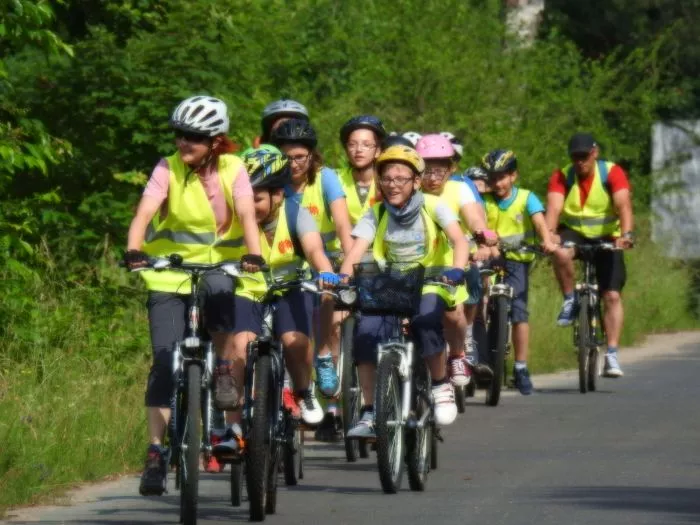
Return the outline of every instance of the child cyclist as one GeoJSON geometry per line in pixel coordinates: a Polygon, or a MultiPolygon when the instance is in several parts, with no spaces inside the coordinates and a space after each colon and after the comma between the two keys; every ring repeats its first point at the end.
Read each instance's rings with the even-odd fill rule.
{"type": "MultiPolygon", "coordinates": [[[[281,152],[272,146],[266,145],[256,149],[247,150],[242,156],[250,174],[254,194],[256,219],[260,227],[260,242],[263,258],[267,261],[272,277],[284,279],[297,278],[297,270],[304,267],[307,261],[311,268],[318,272],[321,280],[335,285],[338,280],[325,253],[319,230],[315,220],[305,208],[300,208],[295,217],[296,223],[294,228],[290,227],[286,210],[289,200],[284,198],[284,187],[290,183],[292,175],[288,160],[281,152]]],[[[291,393],[285,391],[284,405],[294,413],[299,407],[301,420],[313,426],[321,421],[323,412],[310,387],[313,352],[311,341],[311,295],[300,290],[293,290],[284,294],[277,304],[274,322],[276,333],[285,350],[285,362],[294,390],[294,402],[286,397],[291,393]]],[[[262,274],[256,274],[257,280],[243,279],[238,293],[239,302],[235,323],[235,336],[239,344],[245,345],[262,332],[262,309],[258,301],[267,290],[262,274]]],[[[233,425],[228,439],[218,447],[234,446],[241,430],[233,425]]],[[[239,411],[236,423],[241,422],[239,411]]]]}
{"type": "MultiPolygon", "coordinates": [[[[465,236],[471,233],[482,241],[485,235],[495,240],[495,234],[486,230],[486,219],[483,207],[479,204],[475,195],[465,183],[447,180],[456,168],[455,157],[456,151],[448,138],[438,134],[429,134],[419,138],[415,148],[425,162],[426,168],[422,178],[422,192],[440,197],[447,203],[454,214],[462,219],[462,230],[465,236]]],[[[446,315],[446,330],[450,351],[449,363],[450,367],[451,381],[454,386],[466,386],[469,382],[472,375],[465,356],[465,338],[467,327],[464,304],[467,299],[466,287],[460,286],[456,295],[448,300],[449,308],[446,315]]],[[[490,249],[482,244],[473,254],[475,260],[485,260],[490,254],[490,249]]]]}
{"type": "MultiPolygon", "coordinates": [[[[494,150],[483,157],[482,164],[489,176],[488,181],[493,193],[484,195],[489,227],[496,231],[502,243],[516,247],[523,243],[535,244],[536,234],[541,238],[543,249],[549,254],[558,248],[553,242],[544,218],[544,207],[534,193],[515,185],[518,178],[516,154],[508,150],[494,150]]],[[[513,288],[513,297],[511,307],[512,337],[515,353],[514,376],[516,386],[522,395],[530,395],[533,388],[527,367],[529,339],[528,309],[529,266],[534,259],[534,254],[505,252],[505,282],[513,288]]]]}
{"type": "MultiPolygon", "coordinates": [[[[454,284],[463,282],[464,269],[468,261],[468,244],[462,232],[456,215],[437,197],[420,193],[420,179],[425,167],[423,159],[412,149],[405,146],[392,146],[383,152],[377,160],[378,180],[383,202],[374,205],[358,222],[353,231],[355,243],[342,264],[340,273],[352,275],[354,264],[358,263],[371,246],[375,261],[384,261],[423,264],[431,274],[442,274],[446,282],[454,284]]],[[[457,414],[453,388],[446,375],[446,359],[443,318],[448,305],[441,296],[433,292],[434,287],[426,287],[420,303],[419,311],[411,320],[411,329],[430,371],[436,420],[439,425],[452,424],[457,414]]],[[[374,410],[373,406],[377,352],[377,345],[388,337],[391,328],[382,316],[362,315],[358,324],[353,347],[364,403],[361,421],[348,433],[348,437],[372,437],[374,433],[374,410]]]]}
{"type": "MultiPolygon", "coordinates": [[[[328,254],[339,249],[346,254],[352,245],[351,226],[345,194],[334,170],[322,170],[322,159],[317,147],[318,142],[315,130],[307,120],[289,118],[271,132],[271,143],[280,148],[289,158],[291,169],[291,181],[285,188],[285,211],[288,224],[294,235],[297,222],[296,218],[302,208],[307,210],[315,220],[323,240],[324,248],[328,254]]],[[[316,363],[316,372],[319,389],[325,396],[334,396],[338,387],[338,380],[330,349],[330,340],[334,302],[330,296],[322,298],[320,346],[316,363]]]]}
{"type": "MultiPolygon", "coordinates": [[[[377,188],[375,162],[380,153],[382,141],[386,136],[386,131],[380,119],[371,115],[360,115],[350,119],[340,128],[339,139],[345,150],[349,166],[338,171],[338,177],[345,195],[351,223],[353,227],[359,220],[377,201],[380,196],[377,188]]],[[[323,441],[332,441],[340,437],[340,424],[337,414],[337,401],[334,397],[327,403],[325,416],[315,435],[316,439],[323,441]]],[[[333,325],[330,344],[337,364],[339,346],[340,324],[347,315],[343,312],[334,312],[333,325]]],[[[336,240],[333,249],[338,252],[341,244],[336,240]]],[[[367,252],[364,260],[371,260],[371,253],[367,252]]],[[[341,260],[337,258],[336,263],[340,264],[341,260]]]]}

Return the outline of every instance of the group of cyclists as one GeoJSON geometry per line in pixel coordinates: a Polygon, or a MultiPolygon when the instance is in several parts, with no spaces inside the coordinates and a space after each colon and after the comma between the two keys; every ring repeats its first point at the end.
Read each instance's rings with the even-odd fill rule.
{"type": "MultiPolygon", "coordinates": [[[[514,289],[511,313],[515,387],[525,396],[534,390],[528,370],[528,275],[534,253],[501,250],[504,245],[537,244],[551,257],[564,300],[556,324],[567,327],[574,321],[574,251],[561,246],[563,242],[611,238],[620,249],[632,248],[634,239],[629,180],[620,166],[599,159],[599,146],[589,133],[575,133],[568,143],[569,165],[554,171],[549,182],[546,208],[536,195],[521,186],[516,155],[509,149],[496,149],[483,156],[480,164],[460,172],[463,144],[451,133],[388,133],[380,119],[369,114],[349,118],[338,134],[347,158],[347,167],[335,171],[325,166],[307,107],[293,100],[278,100],[263,108],[261,132],[251,148],[236,156],[237,146],[228,138],[229,118],[225,102],[203,94],[181,101],[168,121],[175,134],[176,151],[156,164],[130,226],[124,261],[129,269],[145,268],[153,257],[179,254],[185,262],[208,263],[235,260],[252,276],[264,269],[277,278],[293,277],[307,267],[327,289],[351,280],[356,263],[373,262],[415,263],[450,287],[426,284],[409,328],[430,372],[436,424],[449,426],[457,416],[454,388],[492,374],[483,348],[476,347],[473,331],[484,287],[477,265],[504,256],[508,283],[514,289]]],[[[334,310],[335,301],[294,290],[279,298],[274,326],[284,349],[289,386],[284,392],[284,406],[308,425],[317,428],[316,438],[327,441],[338,437],[338,377],[336,371],[342,313],[334,310]],[[328,400],[324,411],[316,396],[315,388],[328,400]]],[[[261,334],[263,320],[259,302],[266,290],[265,279],[241,279],[236,285],[225,273],[205,275],[200,296],[206,328],[215,346],[214,404],[225,413],[225,428],[216,439],[216,446],[235,450],[244,444],[240,423],[247,344],[261,334]]],[[[145,397],[150,444],[139,491],[145,495],[162,493],[167,464],[163,442],[170,415],[173,390],[172,353],[175,343],[184,337],[190,295],[186,277],[175,271],[141,271],[148,289],[147,305],[153,356],[145,397]]],[[[374,437],[374,389],[378,344],[388,336],[382,316],[361,315],[354,336],[353,353],[364,403],[361,418],[347,437],[374,437]]],[[[626,277],[622,250],[600,252],[596,257],[597,280],[603,301],[607,346],[604,373],[610,377],[623,376],[616,354],[623,320],[621,293],[626,277]]]]}

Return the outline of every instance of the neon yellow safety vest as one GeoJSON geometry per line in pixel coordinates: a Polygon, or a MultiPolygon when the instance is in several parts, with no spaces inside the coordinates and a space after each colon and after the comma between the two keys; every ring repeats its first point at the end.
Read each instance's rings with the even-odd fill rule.
{"type": "MultiPolygon", "coordinates": [[[[424,194],[424,203],[421,214],[425,228],[425,255],[419,263],[425,267],[427,276],[436,276],[429,269],[442,270],[446,267],[452,267],[453,257],[453,252],[445,232],[437,225],[437,206],[442,200],[436,196],[424,194]]],[[[378,203],[371,207],[377,221],[377,226],[375,238],[372,249],[374,260],[378,262],[386,261],[388,251],[385,240],[388,224],[388,214],[382,211],[383,203],[378,203]]],[[[456,287],[454,293],[450,293],[446,288],[434,285],[425,285],[422,290],[422,294],[434,293],[440,296],[447,302],[449,307],[453,307],[455,303],[464,302],[468,297],[466,286],[462,285],[456,287]]]]}
{"type": "Polygon", "coordinates": [[[562,215],[562,223],[571,229],[580,233],[587,238],[595,238],[607,236],[621,236],[619,218],[614,207],[612,198],[605,186],[607,175],[615,164],[607,161],[596,161],[594,177],[585,205],[581,206],[581,197],[579,181],[570,164],[562,172],[567,175],[567,184],[568,192],[564,204],[562,215]]]}
{"type": "MultiPolygon", "coordinates": [[[[527,201],[531,192],[515,186],[513,190],[516,194],[513,202],[504,210],[499,207],[498,203],[491,194],[485,194],[484,198],[489,228],[497,233],[503,243],[516,246],[522,243],[534,244],[536,240],[536,234],[533,223],[527,209],[527,201]]],[[[535,255],[530,253],[507,253],[505,257],[511,260],[523,262],[530,262],[535,259],[535,255]]]]}
{"type": "MultiPolygon", "coordinates": [[[[177,153],[165,159],[170,170],[167,203],[167,214],[163,220],[155,219],[153,224],[149,229],[143,251],[152,256],[181,255],[184,261],[194,263],[215,263],[227,260],[239,260],[246,252],[243,236],[243,231],[236,214],[232,194],[233,184],[243,165],[239,158],[227,154],[219,156],[217,170],[219,179],[227,204],[232,211],[231,226],[223,235],[218,235],[215,216],[203,186],[198,176],[193,173],[187,176],[189,170],[177,153]]],[[[174,271],[148,271],[140,272],[149,290],[167,292],[190,294],[190,281],[183,273],[174,271]]]]}
{"type": "Polygon", "coordinates": [[[306,208],[315,220],[318,226],[326,252],[332,253],[336,239],[336,229],[331,217],[329,207],[326,205],[323,193],[322,176],[322,172],[318,170],[315,180],[313,185],[308,184],[304,189],[301,203],[301,207],[306,208]]]}
{"type": "Polygon", "coordinates": [[[376,204],[377,200],[377,191],[375,178],[373,177],[370,184],[368,193],[364,204],[363,205],[358,194],[356,184],[350,168],[345,168],[338,173],[340,183],[345,194],[350,218],[352,226],[356,225],[359,220],[370,208],[376,204]]]}
{"type": "MultiPolygon", "coordinates": [[[[276,279],[290,280],[296,277],[298,269],[303,267],[305,263],[304,259],[296,254],[290,231],[288,226],[284,200],[278,212],[278,220],[272,243],[268,241],[267,237],[261,228],[260,235],[261,255],[268,265],[270,269],[271,276],[276,279]]],[[[263,273],[256,273],[249,279],[245,278],[241,279],[241,286],[237,290],[237,295],[257,301],[261,299],[267,289],[263,273]]]]}
{"type": "Polygon", "coordinates": [[[459,187],[465,183],[457,181],[448,180],[444,186],[442,192],[439,197],[445,201],[458,218],[463,232],[468,235],[471,233],[464,219],[461,214],[461,209],[459,199],[462,187],[459,187]]]}

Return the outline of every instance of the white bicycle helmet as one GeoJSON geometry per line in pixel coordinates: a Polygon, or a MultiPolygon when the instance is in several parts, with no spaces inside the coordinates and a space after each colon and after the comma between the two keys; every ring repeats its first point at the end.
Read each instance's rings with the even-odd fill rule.
{"type": "Polygon", "coordinates": [[[452,144],[455,151],[460,159],[463,155],[463,145],[461,141],[453,134],[450,132],[444,131],[439,133],[441,135],[449,140],[452,144]]]}
{"type": "Polygon", "coordinates": [[[297,101],[286,99],[281,99],[268,104],[263,110],[261,120],[266,121],[277,116],[286,116],[308,120],[309,120],[309,114],[307,108],[297,101]]]}
{"type": "Polygon", "coordinates": [[[402,136],[407,139],[415,146],[422,136],[421,134],[413,131],[408,131],[410,132],[404,132],[402,136]]]}
{"type": "Polygon", "coordinates": [[[179,104],[172,113],[169,123],[172,128],[186,132],[194,133],[212,137],[227,133],[229,129],[229,120],[226,103],[216,98],[202,95],[198,95],[186,99],[179,104]]]}

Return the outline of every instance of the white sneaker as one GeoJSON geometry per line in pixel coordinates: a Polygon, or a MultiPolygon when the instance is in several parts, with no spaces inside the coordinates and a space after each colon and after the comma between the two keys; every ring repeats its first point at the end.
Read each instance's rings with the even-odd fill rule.
{"type": "Polygon", "coordinates": [[[457,416],[457,407],[455,401],[454,390],[452,385],[448,383],[431,388],[435,406],[434,410],[436,423],[440,426],[448,425],[453,423],[457,416]]]}
{"type": "Polygon", "coordinates": [[[370,411],[364,411],[360,420],[356,425],[349,430],[346,437],[349,438],[376,438],[374,423],[374,412],[370,411]]]}
{"type": "Polygon", "coordinates": [[[605,364],[603,374],[606,377],[614,378],[621,377],[624,375],[619,365],[617,358],[617,354],[605,354],[605,364]]]}
{"type": "Polygon", "coordinates": [[[295,394],[295,398],[300,408],[301,416],[303,422],[309,425],[317,425],[323,420],[324,412],[315,395],[313,385],[312,383],[302,397],[297,397],[295,394]]]}
{"type": "Polygon", "coordinates": [[[461,357],[453,358],[449,358],[450,376],[450,382],[457,387],[462,387],[468,385],[471,379],[471,370],[465,357],[461,357]]]}

